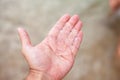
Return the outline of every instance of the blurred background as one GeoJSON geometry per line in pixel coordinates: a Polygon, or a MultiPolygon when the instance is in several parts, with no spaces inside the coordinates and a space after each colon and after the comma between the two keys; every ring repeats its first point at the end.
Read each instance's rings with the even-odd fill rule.
{"type": "Polygon", "coordinates": [[[109,5],[109,1],[107,0],[0,0],[0,80],[24,80],[25,78],[28,73],[28,67],[27,63],[24,58],[21,54],[21,44],[19,40],[18,34],[16,30],[19,27],[23,27],[27,30],[30,35],[33,44],[35,45],[37,44],[44,39],[47,34],[52,27],[56,22],[63,14],[68,13],[72,15],[77,14],[79,15],[84,24],[83,29],[84,34],[84,38],[79,52],[77,56],[76,61],[74,66],[70,72],[64,79],[65,80],[120,80],[120,58],[116,53],[116,48],[118,43],[119,31],[119,24],[120,24],[116,18],[111,12],[109,5]]]}

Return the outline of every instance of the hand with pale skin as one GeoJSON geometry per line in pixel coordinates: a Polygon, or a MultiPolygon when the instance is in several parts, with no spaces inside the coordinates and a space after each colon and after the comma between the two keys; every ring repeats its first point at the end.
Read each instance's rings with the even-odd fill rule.
{"type": "Polygon", "coordinates": [[[82,23],[79,19],[79,16],[75,15],[71,17],[71,16],[67,14],[60,18],[60,19],[50,31],[47,37],[39,44],[35,46],[32,46],[30,39],[26,31],[22,28],[18,28],[19,35],[22,43],[22,52],[29,65],[30,68],[30,72],[26,79],[27,80],[62,80],[66,74],[70,71],[74,63],[75,57],[79,49],[80,44],[82,40],[82,36],[83,36],[81,29],[82,25],[82,23]]]}
{"type": "Polygon", "coordinates": [[[120,6],[120,0],[110,0],[110,6],[113,11],[116,11],[120,6]]]}

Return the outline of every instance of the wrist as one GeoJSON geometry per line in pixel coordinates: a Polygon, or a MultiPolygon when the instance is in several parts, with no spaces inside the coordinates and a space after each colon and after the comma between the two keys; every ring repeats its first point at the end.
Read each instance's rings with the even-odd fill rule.
{"type": "Polygon", "coordinates": [[[27,80],[56,80],[54,79],[45,73],[43,72],[32,70],[31,69],[26,79],[27,80]]]}

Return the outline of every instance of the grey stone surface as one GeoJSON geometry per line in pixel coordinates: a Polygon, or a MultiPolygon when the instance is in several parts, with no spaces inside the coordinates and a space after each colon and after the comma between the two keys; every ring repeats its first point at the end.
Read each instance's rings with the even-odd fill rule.
{"type": "MultiPolygon", "coordinates": [[[[20,51],[21,47],[17,32],[16,33],[16,28],[20,26],[24,27],[29,32],[32,42],[34,45],[40,42],[47,34],[50,28],[53,26],[60,16],[66,13],[70,13],[71,15],[76,14],[80,15],[80,17],[84,24],[83,30],[84,34],[84,38],[79,52],[77,56],[76,61],[74,66],[70,72],[65,78],[64,80],[120,80],[119,75],[118,76],[120,69],[119,70],[119,65],[118,63],[120,62],[118,58],[115,58],[116,54],[115,53],[117,41],[116,27],[114,30],[113,26],[115,25],[109,25],[110,23],[109,21],[111,16],[109,16],[110,11],[109,10],[108,1],[106,0],[0,0],[0,80],[23,80],[26,76],[28,72],[28,68],[27,64],[20,51]]],[[[118,32],[120,31],[117,28],[118,32]]]]}

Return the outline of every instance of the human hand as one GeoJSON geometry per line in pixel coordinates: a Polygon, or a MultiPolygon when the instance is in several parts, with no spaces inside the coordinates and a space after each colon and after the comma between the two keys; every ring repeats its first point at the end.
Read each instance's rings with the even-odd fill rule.
{"type": "Polygon", "coordinates": [[[82,40],[82,35],[83,35],[81,30],[82,24],[82,23],[77,15],[75,15],[71,17],[67,14],[63,16],[50,31],[47,37],[39,44],[35,46],[32,46],[30,39],[26,31],[22,28],[18,28],[19,35],[22,43],[22,52],[29,65],[30,69],[30,72],[37,73],[35,74],[44,73],[46,75],[50,76],[53,80],[60,80],[69,72],[73,65],[75,58],[76,54],[78,51],[80,44],[82,40]]]}
{"type": "Polygon", "coordinates": [[[116,11],[120,6],[120,0],[110,0],[110,6],[113,11],[116,11]]]}

